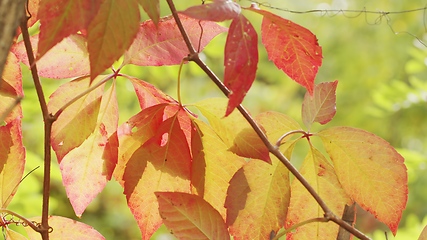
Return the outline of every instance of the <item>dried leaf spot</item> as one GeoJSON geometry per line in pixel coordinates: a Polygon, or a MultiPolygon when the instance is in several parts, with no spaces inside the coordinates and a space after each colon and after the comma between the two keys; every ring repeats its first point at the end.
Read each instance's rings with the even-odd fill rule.
{"type": "Polygon", "coordinates": [[[164,133],[162,136],[160,143],[161,148],[162,147],[166,145],[168,141],[168,133],[164,133]]]}

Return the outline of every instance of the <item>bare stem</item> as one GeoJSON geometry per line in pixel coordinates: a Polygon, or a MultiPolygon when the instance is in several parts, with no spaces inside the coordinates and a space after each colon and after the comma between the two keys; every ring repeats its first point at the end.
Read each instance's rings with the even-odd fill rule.
{"type": "MultiPolygon", "coordinates": [[[[361,239],[369,239],[366,235],[335,216],[320,196],[316,192],[314,189],[302,175],[280,151],[279,148],[270,143],[267,137],[256,122],[241,104],[237,108],[254,130],[271,153],[277,157],[308,191],[313,197],[325,213],[326,221],[332,220],[355,236],[361,239]]],[[[228,98],[230,91],[205,63],[200,59],[198,54],[195,50],[181,22],[176,9],[172,0],[167,0],[167,2],[174,18],[187,46],[190,53],[187,57],[189,61],[194,61],[209,77],[228,98]]]]}
{"type": "Polygon", "coordinates": [[[49,202],[50,190],[51,156],[51,129],[52,125],[56,118],[49,114],[43,90],[38,73],[28,31],[27,24],[28,17],[27,19],[26,15],[21,22],[20,26],[22,33],[32,75],[35,87],[39,101],[42,112],[44,123],[44,170],[43,189],[43,193],[42,214],[41,225],[38,229],[38,231],[41,235],[43,240],[49,240],[49,230],[50,228],[48,224],[49,202]]]}

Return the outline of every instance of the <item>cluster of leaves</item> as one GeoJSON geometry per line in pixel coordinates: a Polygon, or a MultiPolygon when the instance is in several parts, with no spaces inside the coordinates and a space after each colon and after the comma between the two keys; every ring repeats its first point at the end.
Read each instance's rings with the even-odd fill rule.
{"type": "MultiPolygon", "coordinates": [[[[158,1],[148,0],[120,1],[116,0],[76,1],[35,0],[30,2],[31,17],[29,26],[40,20],[40,34],[33,35],[30,40],[36,54],[39,76],[56,79],[76,78],[58,88],[49,98],[48,112],[56,118],[50,134],[53,149],[58,159],[66,192],[77,216],[81,216],[90,202],[102,191],[108,181],[113,178],[122,185],[130,209],[138,223],[143,239],[149,239],[163,222],[177,237],[185,239],[201,238],[218,239],[247,239],[268,238],[272,232],[276,234],[282,228],[289,229],[309,219],[323,218],[324,212],[299,181],[290,181],[289,171],[270,151],[247,120],[236,111],[255,79],[258,61],[258,33],[241,11],[251,11],[262,15],[261,38],[270,59],[275,65],[307,90],[302,107],[302,119],[308,130],[303,129],[295,120],[281,113],[264,112],[254,118],[268,138],[289,160],[297,142],[306,139],[310,149],[299,171],[335,214],[342,215],[345,206],[356,202],[386,224],[395,234],[407,199],[407,176],[403,158],[384,140],[363,130],[347,127],[333,127],[313,134],[309,130],[313,123],[327,124],[335,114],[337,81],[315,84],[314,79],[322,61],[322,51],[314,34],[300,25],[254,6],[243,9],[233,1],[219,0],[189,8],[179,13],[180,24],[172,17],[160,18],[158,1]],[[201,51],[217,34],[228,32],[224,55],[224,84],[230,91],[228,103],[225,99],[209,99],[193,104],[208,121],[204,122],[178,101],[165,94],[149,83],[120,73],[121,68],[128,64],[144,66],[180,65],[189,53],[188,42],[201,51]],[[115,81],[131,81],[142,110],[119,127],[117,97],[115,91],[115,81]],[[120,68],[107,75],[101,74],[124,54],[120,68]],[[310,142],[313,137],[320,137],[327,154],[320,151],[310,142]],[[140,24],[139,3],[152,19],[140,24]],[[214,22],[232,20],[228,29],[214,22]],[[189,39],[185,42],[178,26],[183,26],[189,39]]],[[[6,208],[22,175],[25,162],[25,152],[22,144],[21,123],[22,114],[19,106],[9,108],[23,95],[19,62],[30,65],[24,43],[19,42],[12,46],[0,87],[0,113],[5,114],[0,130],[1,134],[0,157],[2,165],[2,209],[6,208]]],[[[317,222],[302,226],[286,235],[291,239],[334,238],[340,226],[331,223],[317,222]]],[[[78,234],[91,234],[91,239],[103,239],[101,235],[88,226],[53,216],[49,223],[54,230],[52,234],[67,234],[78,239],[78,234]]]]}

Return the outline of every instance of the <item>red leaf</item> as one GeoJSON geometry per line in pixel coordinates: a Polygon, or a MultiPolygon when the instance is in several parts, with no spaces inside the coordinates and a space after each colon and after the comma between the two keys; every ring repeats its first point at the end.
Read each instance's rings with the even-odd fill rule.
{"type": "MultiPolygon", "coordinates": [[[[155,191],[168,191],[191,192],[190,180],[191,178],[191,164],[192,160],[190,144],[187,135],[191,133],[191,122],[188,115],[182,107],[176,104],[165,105],[161,104],[159,109],[163,111],[154,111],[155,115],[147,116],[146,120],[142,119],[142,130],[154,135],[139,147],[134,145],[125,152],[127,157],[120,160],[127,162],[123,171],[124,191],[128,201],[128,205],[137,221],[144,239],[149,239],[161,224],[162,220],[159,214],[156,210],[159,207],[154,194],[155,191]],[[151,118],[155,119],[155,124],[150,124],[150,119],[151,118]],[[143,127],[149,123],[150,128],[143,127]]],[[[158,107],[158,105],[142,111],[145,112],[158,107]]]]}
{"type": "Polygon", "coordinates": [[[247,19],[242,14],[238,18],[234,18],[231,24],[227,38],[225,49],[224,66],[225,66],[224,83],[231,91],[229,98],[229,102],[226,113],[226,117],[242,102],[244,97],[255,79],[258,61],[258,37],[256,31],[247,19]]]}
{"type": "Polygon", "coordinates": [[[336,173],[343,188],[349,196],[363,208],[371,213],[379,220],[386,224],[395,235],[408,198],[407,171],[403,158],[389,143],[375,135],[362,130],[348,127],[335,127],[321,131],[317,135],[321,137],[326,150],[334,164],[336,173]]]}
{"type": "Polygon", "coordinates": [[[92,1],[84,0],[42,0],[40,3],[40,8],[38,14],[41,23],[40,30],[40,39],[38,47],[37,59],[39,59],[50,49],[62,40],[72,34],[76,34],[78,31],[85,30],[97,12],[103,0],[96,0],[92,1]]]}
{"type": "MultiPolygon", "coordinates": [[[[67,218],[59,216],[51,216],[48,218],[49,226],[54,230],[48,235],[52,239],[61,239],[65,240],[80,239],[103,240],[106,239],[102,235],[91,226],[85,224],[72,219],[67,218]]],[[[41,240],[41,234],[28,227],[24,228],[30,239],[35,240],[41,240]]],[[[30,221],[40,222],[41,218],[40,217],[30,218],[30,221]]]]}
{"type": "Polygon", "coordinates": [[[237,17],[241,14],[241,9],[240,5],[233,1],[217,0],[211,3],[195,6],[193,6],[185,10],[180,12],[181,13],[195,19],[219,22],[232,19],[237,17]]]}
{"type": "Polygon", "coordinates": [[[138,31],[138,26],[140,19],[140,13],[136,0],[129,0],[125,1],[121,0],[104,0],[98,13],[88,27],[88,37],[87,37],[90,62],[91,75],[91,79],[93,79],[109,67],[124,54],[125,50],[129,48],[135,37],[138,31]]]}
{"type": "Polygon", "coordinates": [[[307,29],[301,26],[281,17],[260,9],[251,8],[249,9],[264,16],[261,29],[262,33],[262,40],[269,57],[279,69],[282,69],[288,76],[301,85],[306,88],[309,93],[313,95],[314,81],[318,68],[322,63],[322,49],[318,44],[316,36],[307,29]]]}
{"type": "Polygon", "coordinates": [[[162,217],[164,224],[172,231],[174,235],[180,239],[222,239],[226,240],[230,238],[227,228],[220,214],[208,203],[199,196],[185,193],[175,192],[155,192],[159,205],[159,212],[162,217]]]}
{"type": "Polygon", "coordinates": [[[157,26],[160,17],[160,13],[159,0],[139,0],[140,5],[142,6],[144,10],[157,26]]]}
{"type": "MultiPolygon", "coordinates": [[[[183,59],[188,55],[189,51],[173,18],[171,16],[161,19],[157,26],[151,20],[143,22],[140,26],[139,31],[135,40],[125,54],[125,59],[123,65],[128,64],[133,64],[141,66],[152,66],[173,65],[180,64],[183,59]]],[[[200,23],[203,29],[203,34],[199,25],[199,21],[180,15],[181,22],[186,30],[193,45],[194,46],[201,50],[216,36],[220,33],[224,32],[228,29],[212,22],[202,22],[200,23]]]]}
{"type": "Polygon", "coordinates": [[[137,78],[129,76],[124,76],[126,77],[130,80],[135,90],[141,109],[144,109],[158,104],[165,103],[171,103],[175,102],[173,99],[161,91],[151,84],[137,78]]]}
{"type": "Polygon", "coordinates": [[[325,124],[332,120],[336,112],[336,89],[338,82],[339,81],[329,82],[317,84],[314,89],[314,96],[307,93],[305,94],[302,106],[302,119],[305,124],[309,129],[313,122],[318,122],[321,124],[325,124]]]}
{"type": "MultiPolygon", "coordinates": [[[[43,77],[58,79],[71,78],[90,74],[88,53],[86,47],[85,38],[81,35],[72,35],[64,39],[48,51],[43,58],[37,61],[38,74],[43,77]],[[59,62],[58,59],[62,59],[59,62]]],[[[22,41],[13,46],[12,50],[23,63],[29,66],[29,64],[25,47],[24,42],[22,41]]],[[[38,39],[39,35],[35,35],[30,38],[33,47],[35,48],[33,50],[36,54],[38,50],[36,47],[39,41],[38,39]]]]}

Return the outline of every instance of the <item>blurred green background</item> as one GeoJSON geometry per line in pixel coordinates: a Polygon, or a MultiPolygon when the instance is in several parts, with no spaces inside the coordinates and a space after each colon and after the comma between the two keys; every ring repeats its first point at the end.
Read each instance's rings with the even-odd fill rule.
{"type": "MultiPolygon", "coordinates": [[[[427,67],[427,47],[422,45],[414,36],[427,41],[427,32],[424,11],[385,15],[378,12],[424,8],[426,2],[419,0],[404,1],[398,0],[335,0],[331,1],[309,0],[290,1],[270,0],[262,2],[283,10],[264,8],[302,25],[316,34],[323,49],[323,65],[320,69],[315,83],[339,80],[337,92],[337,115],[327,126],[343,125],[365,129],[387,140],[405,157],[409,178],[409,199],[396,238],[388,231],[388,239],[416,239],[427,222],[427,123],[427,67]],[[290,13],[282,9],[303,11],[315,9],[343,9],[376,11],[378,14],[353,13],[337,14],[327,12],[300,14],[290,13]]],[[[273,110],[292,116],[302,124],[300,115],[302,99],[305,91],[269,62],[260,40],[260,59],[256,81],[243,103],[254,115],[262,111],[273,110]]],[[[140,239],[140,233],[135,220],[127,207],[123,189],[113,180],[88,208],[79,220],[92,226],[108,239],[140,239]]],[[[25,98],[22,102],[24,114],[24,140],[27,151],[27,172],[38,166],[42,166],[43,140],[43,128],[40,110],[28,70],[23,66],[25,98]]],[[[39,216],[41,212],[42,167],[24,180],[9,208],[29,217],[39,216]]],[[[182,98],[184,103],[191,103],[208,97],[223,96],[195,64],[189,63],[184,66],[182,74],[182,98]]],[[[126,66],[122,71],[154,84],[175,98],[178,67],[146,67],[126,66]]],[[[58,166],[54,162],[51,205],[51,214],[76,218],[63,189],[58,166]]],[[[128,81],[118,78],[118,95],[120,106],[120,124],[139,111],[139,106],[128,81]]],[[[214,39],[202,53],[210,67],[218,76],[223,77],[223,52],[226,35],[222,34],[214,39]]],[[[375,239],[385,239],[386,227],[360,211],[358,227],[368,233],[375,239]]],[[[47,97],[64,81],[43,79],[47,97]]],[[[254,13],[244,13],[259,31],[262,18],[254,13]]],[[[182,10],[189,6],[199,4],[199,0],[175,1],[178,9],[182,10]]],[[[163,228],[151,239],[170,239],[167,229],[163,228]]],[[[161,1],[162,16],[169,14],[165,1],[161,1]]],[[[251,1],[240,1],[241,6],[249,6],[251,1]]],[[[317,131],[325,127],[315,125],[312,130],[317,131]]]]}

